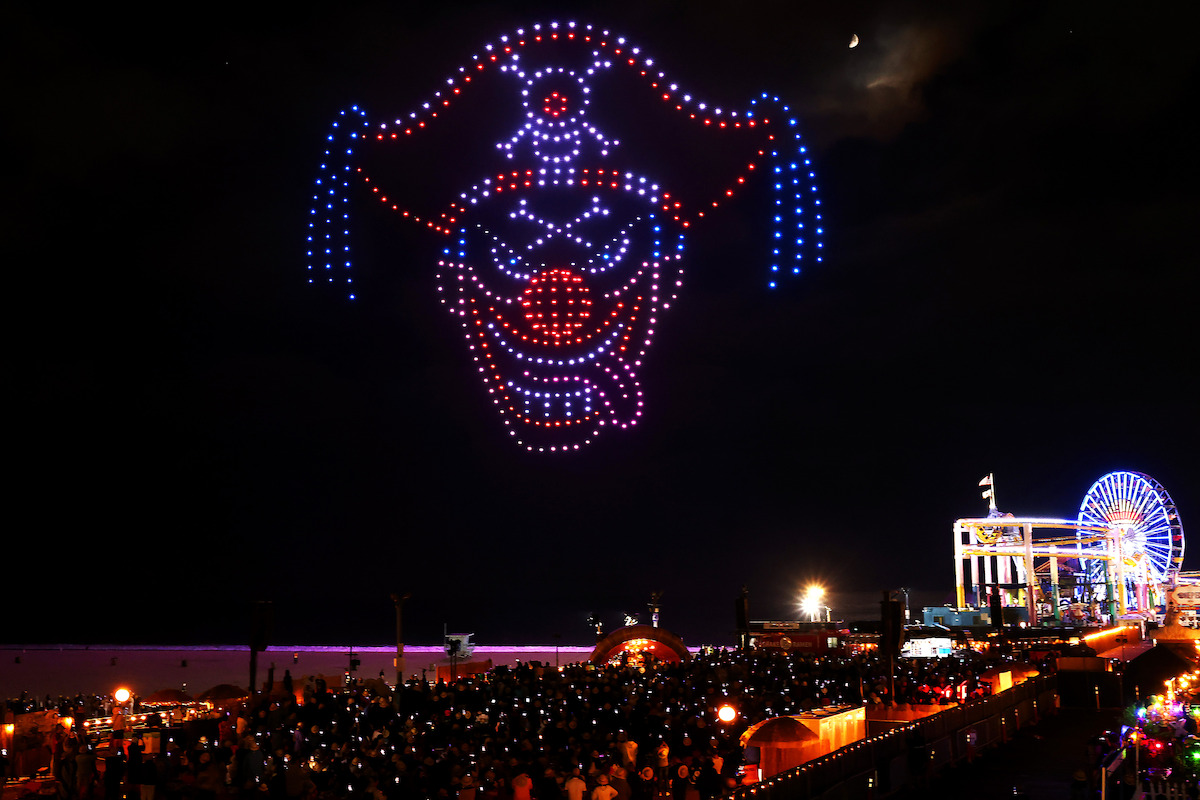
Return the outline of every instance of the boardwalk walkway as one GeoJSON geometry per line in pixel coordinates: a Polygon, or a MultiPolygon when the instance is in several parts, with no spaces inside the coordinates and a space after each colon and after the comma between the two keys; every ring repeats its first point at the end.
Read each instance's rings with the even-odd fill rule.
{"type": "Polygon", "coordinates": [[[1011,800],[1016,797],[1026,797],[1038,800],[1045,798],[1072,798],[1071,785],[1074,772],[1089,767],[1088,743],[1104,731],[1119,728],[1121,712],[1115,709],[1096,711],[1071,709],[1045,717],[1038,724],[1021,729],[1008,743],[988,750],[972,762],[949,767],[931,778],[925,786],[908,786],[888,796],[897,800],[944,798],[967,800],[1011,800]]]}

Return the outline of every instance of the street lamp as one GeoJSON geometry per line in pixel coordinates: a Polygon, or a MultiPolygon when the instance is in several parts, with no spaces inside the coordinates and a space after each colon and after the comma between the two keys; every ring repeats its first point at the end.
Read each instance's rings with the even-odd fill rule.
{"type": "Polygon", "coordinates": [[[727,703],[720,706],[717,711],[717,716],[720,721],[725,724],[729,724],[736,718],[737,714],[735,707],[727,703]]]}
{"type": "Polygon", "coordinates": [[[116,704],[113,709],[111,728],[110,741],[114,740],[118,742],[120,747],[124,749],[124,742],[126,724],[125,713],[122,706],[127,703],[131,703],[130,712],[132,712],[132,694],[128,688],[120,687],[113,692],[113,698],[116,704]]]}
{"type": "Polygon", "coordinates": [[[811,585],[807,587],[805,595],[802,598],[800,603],[801,611],[807,615],[810,622],[820,621],[824,606],[822,602],[824,594],[824,588],[818,585],[811,585]]]}
{"type": "Polygon", "coordinates": [[[396,709],[400,710],[400,699],[404,684],[405,667],[402,623],[404,602],[411,597],[410,593],[398,594],[394,593],[390,595],[394,603],[395,611],[396,639],[396,647],[395,668],[396,672],[395,705],[396,709]]]}
{"type": "MultiPolygon", "coordinates": [[[[0,755],[6,756],[13,751],[13,744],[15,729],[15,723],[6,721],[0,728],[0,755]]],[[[7,780],[8,776],[7,763],[5,761],[0,770],[0,781],[7,780]]],[[[1,712],[5,720],[9,719],[8,712],[1,712]]]]}

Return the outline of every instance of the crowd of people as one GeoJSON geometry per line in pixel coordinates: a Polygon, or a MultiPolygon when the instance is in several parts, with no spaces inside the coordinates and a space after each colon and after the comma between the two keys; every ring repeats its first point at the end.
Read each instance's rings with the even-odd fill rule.
{"type": "MultiPolygon", "coordinates": [[[[773,717],[838,704],[953,701],[988,691],[980,676],[987,663],[956,659],[897,659],[893,677],[887,660],[870,654],[813,656],[715,650],[681,664],[544,666],[534,662],[436,683],[411,681],[395,697],[381,680],[330,687],[317,680],[284,691],[282,684],[191,728],[191,735],[156,740],[150,748],[139,730],[126,731],[122,747],[107,747],[100,754],[77,727],[55,732],[53,769],[67,797],[83,800],[216,800],[250,793],[275,799],[362,797],[371,800],[658,800],[712,800],[736,784],[744,758],[738,737],[751,724],[773,717]],[[727,702],[738,711],[733,723],[720,722],[716,709],[727,702]]],[[[84,714],[79,698],[61,702],[63,714],[84,714]]]]}

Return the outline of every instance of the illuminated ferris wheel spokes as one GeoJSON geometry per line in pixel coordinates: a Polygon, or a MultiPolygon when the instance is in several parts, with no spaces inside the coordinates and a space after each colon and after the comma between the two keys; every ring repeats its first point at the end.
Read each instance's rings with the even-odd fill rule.
{"type": "MultiPolygon", "coordinates": [[[[1131,587],[1145,578],[1155,584],[1169,583],[1183,560],[1183,540],[1182,527],[1176,507],[1164,487],[1148,475],[1131,471],[1111,472],[1099,479],[1086,494],[1080,506],[1078,520],[1080,524],[1102,526],[1119,531],[1126,587],[1131,587]]],[[[1093,583],[1103,582],[1105,563],[1098,559],[1089,559],[1088,571],[1093,583]]],[[[1084,550],[1104,549],[1104,542],[1087,545],[1084,550]]]]}

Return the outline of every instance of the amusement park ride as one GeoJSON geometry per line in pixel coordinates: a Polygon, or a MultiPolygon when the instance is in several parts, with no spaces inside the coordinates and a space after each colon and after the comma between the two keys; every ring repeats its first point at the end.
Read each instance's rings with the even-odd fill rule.
{"type": "Polygon", "coordinates": [[[957,608],[967,608],[967,592],[970,585],[977,605],[985,606],[985,596],[999,597],[1002,606],[1024,607],[1032,624],[1037,622],[1039,604],[1049,605],[1055,622],[1062,622],[1065,608],[1070,616],[1082,617],[1082,610],[1098,602],[1112,620],[1132,614],[1152,620],[1159,606],[1166,607],[1181,578],[1180,572],[1184,553],[1184,533],[1176,506],[1163,486],[1146,474],[1120,470],[1099,478],[1084,497],[1075,520],[1020,517],[997,512],[991,476],[979,483],[990,488],[983,495],[992,500],[990,517],[957,519],[953,533],[957,608]]]}

